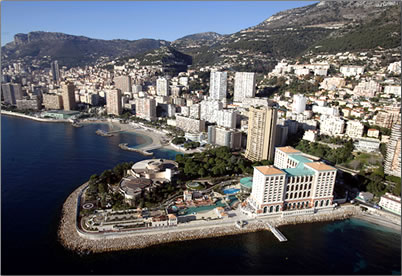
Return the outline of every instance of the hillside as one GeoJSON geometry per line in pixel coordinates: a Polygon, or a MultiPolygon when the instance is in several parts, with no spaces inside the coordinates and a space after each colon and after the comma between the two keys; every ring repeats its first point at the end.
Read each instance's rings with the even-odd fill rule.
{"type": "Polygon", "coordinates": [[[137,54],[169,44],[167,41],[150,39],[143,39],[131,41],[127,40],[106,40],[94,39],[82,36],[77,36],[60,33],[44,32],[31,32],[27,34],[16,34],[13,41],[2,47],[2,53],[1,53],[3,64],[6,65],[22,58],[26,61],[43,58],[45,56],[50,56],[52,60],[59,60],[59,63],[68,67],[73,66],[77,66],[89,64],[94,62],[100,57],[105,56],[111,58],[133,55],[137,54]]]}
{"type": "Polygon", "coordinates": [[[384,48],[394,48],[400,46],[401,35],[400,20],[400,3],[388,1],[328,1],[313,4],[303,7],[280,12],[270,17],[259,24],[229,35],[222,35],[212,32],[199,33],[186,36],[171,42],[161,40],[145,39],[132,41],[124,40],[105,40],[93,39],[81,36],[75,36],[58,33],[34,32],[27,34],[17,34],[14,41],[2,47],[2,62],[6,65],[20,59],[30,62],[36,59],[41,59],[45,56],[50,56],[49,60],[58,59],[62,65],[71,66],[84,65],[94,62],[101,57],[112,59],[118,57],[137,57],[142,64],[160,64],[164,66],[179,69],[190,65],[194,67],[207,66],[220,66],[227,69],[268,73],[281,58],[297,58],[308,51],[323,52],[335,52],[371,49],[380,46],[384,48]]]}

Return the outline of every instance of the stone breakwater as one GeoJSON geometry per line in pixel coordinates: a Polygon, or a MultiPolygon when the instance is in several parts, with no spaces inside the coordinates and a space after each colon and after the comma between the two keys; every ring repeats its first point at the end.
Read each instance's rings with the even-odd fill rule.
{"type": "MultiPolygon", "coordinates": [[[[91,253],[133,249],[137,249],[159,244],[180,241],[204,238],[208,238],[267,230],[269,230],[265,222],[254,220],[250,220],[248,224],[242,229],[237,228],[234,224],[223,226],[215,226],[204,228],[191,229],[179,231],[174,228],[177,231],[162,230],[156,233],[139,234],[140,233],[119,237],[109,237],[102,239],[93,239],[85,238],[78,234],[76,227],[76,215],[77,199],[78,195],[87,184],[86,183],[74,191],[67,199],[63,205],[62,216],[58,232],[59,238],[63,246],[74,251],[91,253]]],[[[344,208],[340,208],[331,213],[326,213],[311,215],[268,219],[273,226],[278,226],[290,224],[308,223],[313,222],[339,220],[348,218],[359,213],[359,209],[353,206],[349,206],[344,208]]]]}

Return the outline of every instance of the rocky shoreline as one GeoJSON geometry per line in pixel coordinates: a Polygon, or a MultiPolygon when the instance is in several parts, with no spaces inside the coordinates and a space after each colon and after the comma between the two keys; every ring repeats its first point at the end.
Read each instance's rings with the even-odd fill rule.
{"type": "MultiPolygon", "coordinates": [[[[79,235],[76,229],[76,216],[77,196],[87,184],[86,182],[70,194],[63,205],[61,220],[58,232],[59,240],[64,247],[79,253],[96,253],[121,250],[138,249],[164,243],[205,238],[210,238],[222,236],[268,230],[267,225],[263,222],[255,221],[251,221],[244,228],[240,229],[233,225],[210,227],[203,229],[193,229],[189,230],[160,233],[135,234],[122,237],[110,237],[103,239],[94,240],[85,238],[79,235]]],[[[276,227],[284,225],[326,221],[343,220],[360,214],[360,210],[354,206],[349,206],[345,208],[336,210],[330,214],[326,213],[303,216],[296,216],[281,218],[274,218],[270,219],[270,223],[276,227]]]]}

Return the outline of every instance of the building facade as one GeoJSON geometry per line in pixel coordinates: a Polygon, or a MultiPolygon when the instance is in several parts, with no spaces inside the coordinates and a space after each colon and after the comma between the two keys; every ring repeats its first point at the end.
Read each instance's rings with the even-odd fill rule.
{"type": "Polygon", "coordinates": [[[214,145],[225,146],[230,148],[231,149],[239,149],[241,148],[242,140],[242,133],[236,130],[224,128],[225,127],[209,126],[208,127],[208,143],[214,145]]]}
{"type": "Polygon", "coordinates": [[[117,115],[118,116],[122,114],[122,99],[121,90],[119,89],[114,89],[116,90],[111,90],[107,92],[106,96],[107,112],[109,114],[117,115]]]}
{"type": "Polygon", "coordinates": [[[386,174],[393,175],[399,177],[401,177],[401,120],[399,119],[397,123],[393,126],[390,139],[388,143],[387,144],[387,150],[384,167],[384,171],[386,174]]]}
{"type": "Polygon", "coordinates": [[[227,72],[223,72],[213,71],[210,74],[210,85],[209,94],[212,99],[219,100],[226,98],[227,88],[227,72]]]}
{"type": "Polygon", "coordinates": [[[149,121],[153,121],[157,119],[156,112],[156,103],[155,99],[147,98],[138,98],[137,97],[135,107],[136,105],[136,116],[145,119],[149,121]]]}
{"type": "Polygon", "coordinates": [[[252,72],[236,72],[235,74],[234,91],[234,102],[241,102],[246,98],[252,98],[255,96],[256,78],[256,74],[252,72]]]}
{"type": "Polygon", "coordinates": [[[122,93],[127,92],[132,92],[131,77],[129,76],[119,76],[114,78],[115,87],[120,90],[121,90],[122,93]]]}
{"type": "Polygon", "coordinates": [[[205,130],[205,121],[203,120],[199,120],[182,116],[178,115],[176,115],[176,127],[188,132],[193,132],[191,133],[198,132],[204,132],[205,130]]]}
{"type": "Polygon", "coordinates": [[[385,195],[381,197],[379,204],[379,206],[386,210],[394,213],[400,216],[401,214],[401,198],[393,195],[389,193],[386,193],[385,195]]]}
{"type": "Polygon", "coordinates": [[[258,107],[260,108],[251,107],[249,111],[248,133],[247,138],[247,146],[245,154],[245,157],[253,161],[268,160],[272,160],[274,154],[275,136],[277,120],[277,109],[269,107],[258,107]]]}
{"type": "Polygon", "coordinates": [[[246,201],[251,212],[257,215],[263,215],[274,214],[282,211],[313,208],[327,207],[331,207],[333,203],[333,193],[337,169],[322,162],[315,162],[305,156],[299,151],[291,147],[284,147],[280,148],[276,148],[274,166],[260,166],[254,167],[252,191],[250,196],[246,201]]]}
{"type": "Polygon", "coordinates": [[[156,81],[156,94],[162,96],[169,96],[169,91],[168,80],[165,78],[158,78],[156,81]]]}
{"type": "Polygon", "coordinates": [[[346,135],[347,135],[352,138],[358,138],[363,136],[364,129],[364,125],[359,121],[348,121],[347,124],[346,131],[346,135]]]}
{"type": "Polygon", "coordinates": [[[44,93],[43,96],[43,104],[45,109],[54,109],[56,110],[63,109],[63,99],[61,95],[55,94],[50,94],[44,93]]]}
{"type": "Polygon", "coordinates": [[[62,84],[62,90],[63,104],[64,110],[68,110],[67,111],[71,110],[75,110],[76,108],[75,92],[75,88],[74,84],[68,82],[62,84]]]}
{"type": "Polygon", "coordinates": [[[217,116],[216,121],[217,125],[227,128],[234,129],[236,128],[237,114],[238,113],[234,110],[230,110],[226,109],[227,110],[221,110],[217,111],[217,116]]]}

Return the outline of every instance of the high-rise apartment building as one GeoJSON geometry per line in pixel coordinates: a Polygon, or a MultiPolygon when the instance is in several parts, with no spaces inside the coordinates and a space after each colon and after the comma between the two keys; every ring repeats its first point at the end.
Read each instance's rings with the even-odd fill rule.
{"type": "Polygon", "coordinates": [[[74,84],[73,84],[69,82],[62,84],[62,93],[64,110],[75,110],[76,108],[75,92],[75,88],[74,84]]]}
{"type": "Polygon", "coordinates": [[[246,212],[257,215],[267,215],[289,210],[306,209],[302,212],[309,213],[313,213],[315,208],[325,208],[332,207],[333,199],[333,193],[337,169],[322,162],[314,162],[314,160],[304,155],[299,151],[291,147],[276,148],[274,166],[260,166],[254,167],[252,191],[250,196],[246,202],[247,206],[243,207],[246,212]]]}
{"type": "Polygon", "coordinates": [[[210,73],[210,82],[209,95],[212,99],[219,100],[226,98],[227,88],[227,72],[222,72],[214,71],[210,73]]]}
{"type": "Polygon", "coordinates": [[[10,105],[14,105],[16,104],[16,100],[14,91],[10,83],[4,83],[6,84],[2,84],[1,89],[2,87],[2,95],[5,103],[12,104],[10,105]]]}
{"type": "Polygon", "coordinates": [[[148,120],[148,121],[152,121],[156,120],[156,103],[155,99],[147,98],[138,98],[137,97],[135,107],[136,105],[136,116],[148,120]]]}
{"type": "Polygon", "coordinates": [[[107,92],[106,96],[107,114],[121,115],[122,113],[122,97],[121,90],[119,89],[114,89],[116,90],[111,90],[107,92]]]}
{"type": "Polygon", "coordinates": [[[222,127],[212,126],[208,126],[208,143],[214,145],[225,146],[230,148],[231,149],[239,149],[241,148],[242,140],[242,134],[241,132],[237,130],[229,129],[222,127]]]}
{"type": "Polygon", "coordinates": [[[256,78],[256,74],[252,72],[237,72],[235,73],[234,94],[234,101],[237,102],[241,102],[246,98],[251,98],[255,96],[256,78]]]}
{"type": "Polygon", "coordinates": [[[114,78],[115,87],[120,90],[121,90],[122,93],[126,92],[130,92],[132,91],[131,78],[130,76],[119,76],[114,78]]]}
{"type": "Polygon", "coordinates": [[[51,67],[52,79],[57,82],[60,81],[60,74],[59,65],[57,60],[56,60],[52,62],[51,63],[51,67]]]}
{"type": "Polygon", "coordinates": [[[385,162],[384,167],[384,173],[400,177],[401,175],[401,120],[399,117],[399,120],[394,125],[392,128],[391,136],[389,141],[387,145],[387,150],[385,162]]]}
{"type": "Polygon", "coordinates": [[[269,107],[251,107],[249,111],[248,131],[247,140],[247,146],[245,154],[245,157],[253,161],[268,160],[272,160],[274,154],[275,136],[277,120],[277,109],[269,107]]]}
{"type": "Polygon", "coordinates": [[[162,96],[169,96],[169,91],[168,80],[165,78],[158,78],[156,81],[156,94],[162,96]]]}
{"type": "Polygon", "coordinates": [[[216,121],[218,126],[221,126],[226,128],[235,129],[236,127],[237,116],[238,114],[236,110],[224,109],[225,110],[221,110],[217,111],[216,115],[217,115],[216,121]]]}
{"type": "Polygon", "coordinates": [[[49,110],[53,109],[60,110],[58,109],[63,109],[63,99],[61,95],[44,93],[43,96],[43,104],[45,109],[49,109],[49,110]]]}
{"type": "Polygon", "coordinates": [[[221,101],[217,100],[213,100],[209,99],[210,100],[205,100],[201,101],[200,106],[200,119],[204,120],[211,123],[215,123],[217,120],[217,113],[218,111],[223,109],[223,104],[221,101]]]}

